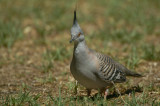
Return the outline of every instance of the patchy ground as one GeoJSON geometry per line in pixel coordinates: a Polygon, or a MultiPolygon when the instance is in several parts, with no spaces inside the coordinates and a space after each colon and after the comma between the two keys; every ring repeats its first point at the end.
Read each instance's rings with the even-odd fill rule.
{"type": "MultiPolygon", "coordinates": [[[[54,15],[46,17],[43,13],[48,10],[47,15],[51,12],[52,8],[51,1],[44,2],[40,0],[39,5],[36,0],[31,0],[30,2],[26,2],[26,8],[30,8],[34,10],[27,10],[17,15],[18,10],[13,7],[7,7],[10,9],[15,9],[11,20],[16,20],[15,17],[20,17],[20,24],[7,24],[10,20],[4,12],[2,18],[7,25],[3,27],[1,38],[4,42],[0,43],[0,103],[7,105],[16,105],[20,104],[24,105],[33,104],[31,105],[40,104],[48,104],[63,105],[67,104],[72,105],[72,104],[91,105],[106,105],[104,104],[117,105],[125,104],[134,105],[140,104],[147,105],[160,105],[160,72],[159,74],[160,66],[160,33],[158,29],[160,26],[155,22],[160,22],[160,21],[157,15],[157,8],[160,9],[157,5],[152,7],[148,14],[149,19],[144,19],[146,10],[140,6],[145,7],[150,3],[144,1],[139,3],[142,5],[134,4],[141,10],[145,10],[144,15],[138,16],[141,20],[135,19],[136,11],[134,7],[125,7],[120,9],[128,8],[129,10],[125,11],[128,16],[118,13],[113,10],[109,10],[103,14],[105,10],[105,5],[99,3],[97,8],[99,9],[97,10],[91,6],[97,3],[96,1],[90,4],[89,2],[79,2],[82,7],[80,7],[78,18],[80,19],[80,24],[86,35],[86,41],[89,47],[112,57],[129,68],[145,76],[141,78],[136,78],[128,77],[127,83],[120,84],[116,84],[117,89],[119,89],[125,102],[123,102],[119,95],[115,92],[113,90],[106,101],[97,95],[97,91],[93,90],[91,98],[86,96],[85,87],[79,86],[77,95],[74,94],[75,81],[70,72],[70,63],[72,56],[73,44],[69,44],[70,35],[69,31],[72,24],[72,8],[68,11],[69,15],[64,14],[64,7],[68,9],[70,5],[68,4],[64,5],[65,1],[56,3],[60,6],[54,15]],[[6,37],[6,36],[14,33],[18,28],[21,28],[14,35],[23,35],[15,38],[13,42],[10,37],[6,37]],[[43,10],[39,9],[38,6],[43,4],[43,10]],[[143,22],[143,19],[149,21],[149,23],[143,22]],[[119,19],[116,18],[121,15],[123,16],[119,19]],[[53,17],[56,21],[52,21],[51,17],[53,17]],[[30,13],[29,17],[24,14],[30,13]],[[127,13],[127,12],[134,11],[134,13],[127,13]],[[12,31],[5,31],[7,28],[12,31]],[[95,16],[97,19],[90,18],[95,16]],[[150,15],[153,19],[150,21],[150,15]],[[153,18],[152,16],[156,16],[158,18],[153,18]],[[35,12],[37,16],[33,16],[35,12]],[[66,19],[62,18],[66,15],[66,19]],[[126,17],[130,17],[134,19],[131,19],[126,17]],[[86,17],[90,12],[91,14],[86,17]],[[90,11],[87,11],[89,7],[90,11]],[[17,27],[14,25],[20,25],[17,27]],[[31,5],[33,2],[34,6],[31,5]],[[15,27],[15,29],[11,28],[15,27]]],[[[20,8],[23,9],[25,1],[21,2],[18,0],[14,3],[20,8]]],[[[120,7],[122,7],[128,3],[132,6],[128,0],[127,3],[123,2],[120,2],[120,7]]],[[[3,5],[12,6],[9,2],[2,1],[3,5]]],[[[110,3],[113,7],[118,5],[110,0],[109,5],[110,3]]],[[[71,7],[74,7],[74,2],[72,1],[71,7]]],[[[110,9],[107,3],[102,1],[107,4],[107,8],[110,9]]],[[[2,21],[1,28],[4,24],[2,21]]],[[[12,13],[8,13],[9,16],[12,13]]]]}
{"type": "MultiPolygon", "coordinates": [[[[56,49],[54,46],[50,47],[47,44],[46,46],[40,45],[41,46],[37,45],[32,41],[37,38],[30,39],[33,37],[26,36],[23,40],[17,41],[13,47],[12,48],[11,52],[5,48],[1,48],[1,52],[0,56],[3,61],[1,65],[0,73],[0,94],[3,98],[4,97],[8,95],[16,95],[21,91],[26,92],[26,91],[30,92],[31,95],[40,95],[38,101],[42,103],[46,103],[46,100],[50,101],[49,97],[47,96],[51,95],[53,98],[59,96],[59,89],[61,92],[61,96],[64,97],[68,97],[72,96],[76,97],[74,94],[73,90],[74,84],[74,80],[70,72],[69,66],[72,55],[68,58],[63,60],[58,60],[53,62],[52,66],[48,66],[48,63],[42,63],[45,61],[43,58],[44,53],[49,49],[52,50],[56,49]]],[[[123,95],[122,97],[128,97],[128,94],[135,90],[135,95],[136,97],[140,95],[140,97],[142,93],[146,94],[148,99],[152,97],[153,97],[152,100],[159,101],[160,99],[160,72],[159,74],[160,66],[160,62],[151,61],[153,62],[148,61],[140,60],[140,62],[136,68],[136,71],[143,74],[145,76],[142,78],[128,78],[129,80],[124,84],[117,84],[117,88],[120,90],[123,95]]],[[[71,51],[73,47],[67,41],[69,40],[69,35],[67,36],[66,37],[67,33],[65,33],[60,36],[58,36],[50,35],[55,38],[51,40],[51,38],[50,37],[46,38],[50,43],[54,42],[58,42],[59,39],[64,40],[68,43],[63,44],[62,46],[66,46],[66,49],[68,49],[68,51],[71,51]]],[[[85,90],[82,86],[81,89],[79,87],[78,95],[81,96],[86,96],[86,94],[85,90]]],[[[111,101],[118,98],[115,94],[112,95],[107,98],[111,98],[111,101]]],[[[114,54],[120,56],[123,55],[123,51],[122,53],[118,52],[114,54]]],[[[94,96],[97,91],[93,91],[92,96],[94,96]]],[[[115,49],[118,47],[114,47],[115,49]]],[[[118,50],[116,51],[120,51],[122,50],[118,50]]],[[[111,48],[113,47],[112,45],[111,48]]]]}

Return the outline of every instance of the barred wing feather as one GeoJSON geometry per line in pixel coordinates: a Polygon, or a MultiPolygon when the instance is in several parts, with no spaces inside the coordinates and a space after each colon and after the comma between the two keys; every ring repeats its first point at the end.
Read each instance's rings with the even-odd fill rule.
{"type": "Polygon", "coordinates": [[[107,82],[111,82],[112,81],[118,83],[125,82],[126,80],[126,75],[124,71],[109,57],[105,55],[98,53],[96,53],[96,55],[99,61],[100,66],[99,69],[100,72],[98,72],[101,79],[107,82]]]}

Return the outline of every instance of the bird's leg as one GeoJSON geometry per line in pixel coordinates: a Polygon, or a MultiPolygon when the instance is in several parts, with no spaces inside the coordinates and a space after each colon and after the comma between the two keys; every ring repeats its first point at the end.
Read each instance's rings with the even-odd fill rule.
{"type": "Polygon", "coordinates": [[[113,94],[117,94],[116,88],[114,86],[113,89],[113,94]]]}
{"type": "Polygon", "coordinates": [[[77,94],[78,83],[77,79],[75,82],[74,93],[75,94],[77,94]]]}
{"type": "Polygon", "coordinates": [[[106,96],[107,97],[109,93],[109,89],[106,89],[104,93],[104,100],[106,100],[106,96]]]}
{"type": "Polygon", "coordinates": [[[91,92],[91,89],[87,89],[87,96],[90,96],[91,92]]]}
{"type": "Polygon", "coordinates": [[[105,101],[109,93],[109,89],[108,88],[104,88],[100,90],[101,95],[104,96],[104,99],[105,101]]]}

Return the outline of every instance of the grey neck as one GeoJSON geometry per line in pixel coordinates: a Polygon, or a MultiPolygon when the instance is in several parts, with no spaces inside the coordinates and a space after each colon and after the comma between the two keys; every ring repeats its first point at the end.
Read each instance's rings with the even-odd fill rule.
{"type": "Polygon", "coordinates": [[[84,47],[86,45],[85,40],[78,42],[74,42],[74,48],[78,48],[76,47],[81,46],[83,45],[84,47]]]}
{"type": "Polygon", "coordinates": [[[88,48],[85,42],[85,40],[84,40],[80,42],[75,42],[74,45],[74,52],[79,51],[77,52],[82,52],[86,50],[88,48]]]}

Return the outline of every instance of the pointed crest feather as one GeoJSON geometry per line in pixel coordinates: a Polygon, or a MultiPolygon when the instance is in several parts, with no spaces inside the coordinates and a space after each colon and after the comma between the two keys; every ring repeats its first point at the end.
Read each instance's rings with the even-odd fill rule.
{"type": "Polygon", "coordinates": [[[74,17],[73,24],[74,26],[77,22],[76,12],[77,10],[77,4],[78,6],[77,0],[76,1],[76,3],[74,13],[74,17]]]}
{"type": "Polygon", "coordinates": [[[76,24],[77,20],[76,15],[76,9],[74,12],[74,16],[73,25],[76,24]]]}

